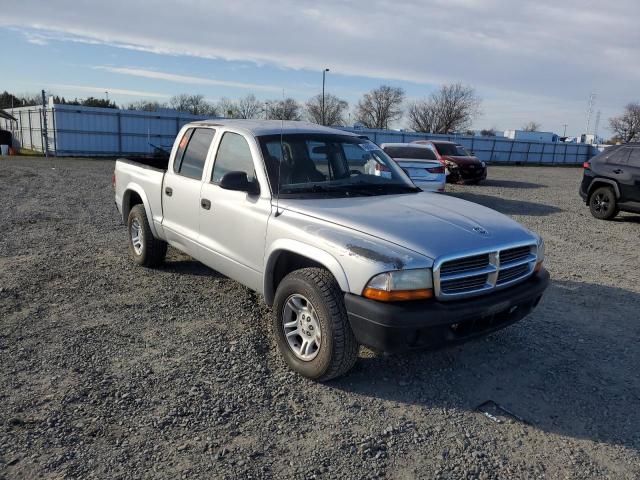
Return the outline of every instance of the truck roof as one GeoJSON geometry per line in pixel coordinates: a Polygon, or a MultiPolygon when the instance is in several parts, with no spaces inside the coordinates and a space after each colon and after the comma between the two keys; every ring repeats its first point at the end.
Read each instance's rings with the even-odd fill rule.
{"type": "Polygon", "coordinates": [[[189,123],[189,126],[227,126],[236,128],[246,133],[254,136],[269,135],[274,135],[282,133],[288,134],[297,133],[328,133],[352,136],[357,136],[349,132],[344,131],[307,122],[297,121],[263,120],[218,119],[210,120],[197,121],[189,123]]]}

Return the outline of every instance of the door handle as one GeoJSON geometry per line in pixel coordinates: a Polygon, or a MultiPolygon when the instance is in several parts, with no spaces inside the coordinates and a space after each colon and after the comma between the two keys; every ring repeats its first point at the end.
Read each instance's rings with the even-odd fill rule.
{"type": "Polygon", "coordinates": [[[172,196],[173,191],[172,188],[167,186],[166,188],[165,186],[165,194],[168,196],[172,196]]]}
{"type": "Polygon", "coordinates": [[[201,199],[201,201],[200,203],[202,208],[206,210],[209,210],[211,207],[211,201],[206,199],[201,199]]]}
{"type": "Polygon", "coordinates": [[[623,172],[623,170],[621,169],[617,169],[613,170],[613,173],[618,174],[624,173],[623,172]]]}

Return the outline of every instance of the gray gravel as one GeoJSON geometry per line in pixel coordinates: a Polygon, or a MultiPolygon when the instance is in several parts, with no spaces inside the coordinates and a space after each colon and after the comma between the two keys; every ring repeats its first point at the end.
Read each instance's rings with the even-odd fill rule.
{"type": "Polygon", "coordinates": [[[13,478],[375,478],[640,478],[640,301],[639,216],[624,215],[612,223],[593,220],[576,193],[582,172],[574,168],[491,167],[487,183],[476,187],[455,187],[452,194],[496,208],[544,235],[553,284],[535,313],[523,321],[490,337],[447,350],[390,356],[376,355],[362,348],[357,366],[348,376],[328,384],[315,384],[287,371],[267,333],[268,310],[256,294],[170,248],[167,265],[156,271],[135,267],[128,255],[124,231],[113,203],[111,180],[113,161],[15,158],[0,160],[0,466],[0,477],[13,478]],[[490,399],[523,420],[503,414],[499,424],[475,408],[490,399]]]}

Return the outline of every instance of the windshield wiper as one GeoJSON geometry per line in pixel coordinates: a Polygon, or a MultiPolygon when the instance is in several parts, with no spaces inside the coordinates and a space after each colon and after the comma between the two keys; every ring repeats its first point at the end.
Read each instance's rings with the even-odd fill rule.
{"type": "Polygon", "coordinates": [[[343,188],[344,188],[361,193],[365,193],[370,195],[399,193],[398,192],[414,193],[422,190],[418,188],[403,184],[388,184],[366,183],[358,183],[356,184],[352,184],[344,185],[343,188]]]}
{"type": "Polygon", "coordinates": [[[280,194],[286,194],[309,193],[315,194],[319,193],[326,194],[336,193],[347,196],[351,194],[355,194],[363,196],[375,195],[369,191],[364,191],[358,187],[358,185],[351,184],[341,185],[326,185],[314,184],[312,185],[307,185],[296,187],[285,187],[280,190],[280,194]]]}
{"type": "Polygon", "coordinates": [[[336,190],[330,187],[325,186],[317,184],[313,184],[311,185],[292,186],[281,188],[280,191],[281,194],[310,193],[328,193],[336,191],[336,190]]]}

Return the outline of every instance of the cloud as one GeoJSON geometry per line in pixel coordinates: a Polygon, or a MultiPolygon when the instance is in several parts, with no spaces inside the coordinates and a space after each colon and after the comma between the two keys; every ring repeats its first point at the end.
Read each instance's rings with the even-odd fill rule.
{"type": "Polygon", "coordinates": [[[103,66],[94,66],[95,69],[107,71],[120,74],[146,78],[159,80],[163,80],[175,83],[186,84],[221,86],[249,90],[253,90],[273,92],[281,92],[282,88],[278,86],[218,80],[208,78],[176,74],[161,72],[139,68],[103,66]]]}
{"type": "Polygon", "coordinates": [[[93,94],[104,95],[106,91],[110,94],[127,96],[140,97],[163,98],[170,98],[172,95],[161,93],[135,90],[123,89],[108,87],[80,85],[58,84],[47,84],[49,88],[67,91],[77,92],[78,91],[93,94]]]}
{"type": "MultiPolygon", "coordinates": [[[[54,37],[73,42],[95,43],[168,55],[184,55],[273,65],[289,69],[319,70],[326,66],[335,74],[364,76],[389,81],[406,81],[425,86],[425,95],[437,84],[458,81],[475,86],[484,97],[510,93],[527,103],[513,107],[526,110],[541,96],[565,105],[580,101],[585,107],[590,91],[598,92],[598,108],[613,109],[637,98],[640,81],[640,64],[638,60],[640,3],[636,0],[619,0],[615,2],[571,0],[538,0],[534,2],[501,0],[325,0],[320,5],[314,0],[207,0],[184,0],[178,5],[167,0],[112,0],[108,2],[78,2],[74,0],[21,0],[3,11],[0,24],[34,32],[47,41],[54,37]]],[[[138,69],[129,69],[128,75],[167,75],[164,80],[189,84],[194,77],[138,69]]],[[[254,80],[250,84],[270,88],[254,80]]]]}

